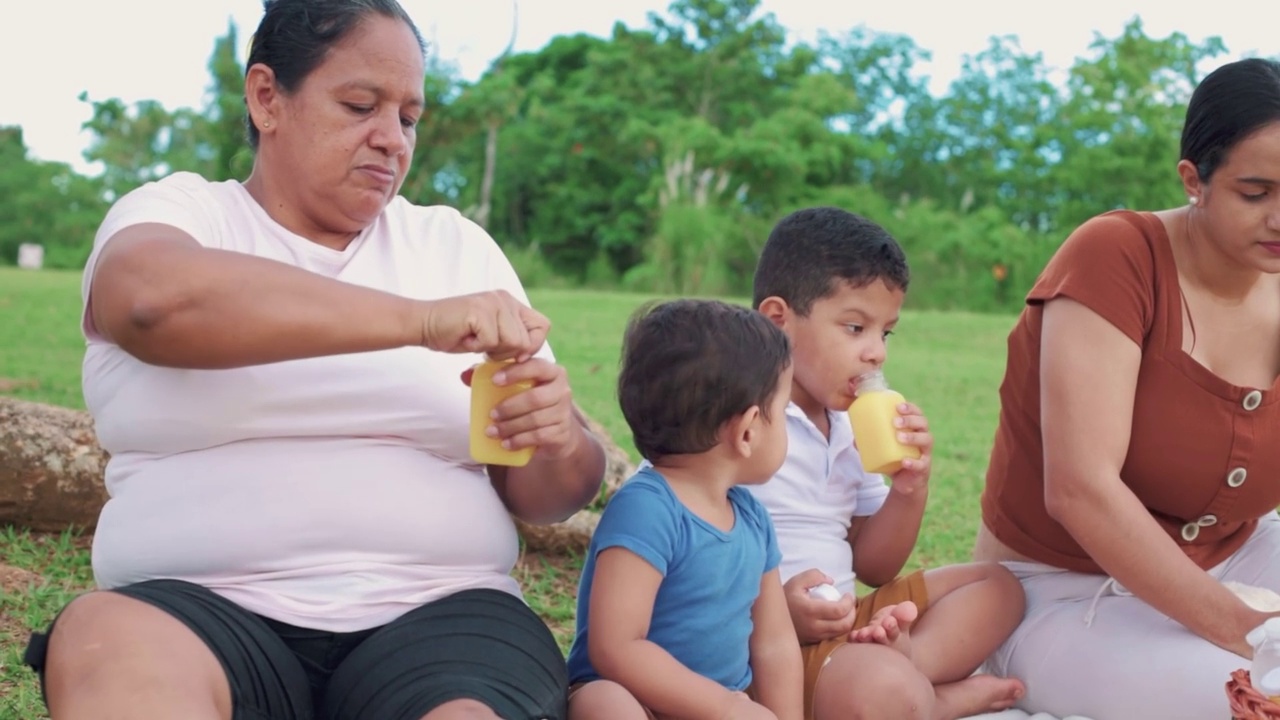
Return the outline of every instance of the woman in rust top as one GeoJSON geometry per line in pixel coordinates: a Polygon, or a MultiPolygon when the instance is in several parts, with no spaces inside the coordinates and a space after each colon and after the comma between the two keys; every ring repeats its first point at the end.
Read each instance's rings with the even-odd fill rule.
{"type": "Polygon", "coordinates": [[[1186,206],[1154,212],[1113,211],[1092,219],[1073,232],[1040,276],[1009,339],[1000,419],[982,500],[983,520],[975,557],[1003,561],[1020,578],[1027,593],[1027,613],[1021,626],[990,661],[992,672],[1025,680],[1024,710],[1105,720],[1148,718],[1200,720],[1229,717],[1224,685],[1251,653],[1244,635],[1270,616],[1245,604],[1227,582],[1280,590],[1280,397],[1280,62],[1253,59],[1228,64],[1203,79],[1188,105],[1177,172],[1188,197],[1186,206]]]}

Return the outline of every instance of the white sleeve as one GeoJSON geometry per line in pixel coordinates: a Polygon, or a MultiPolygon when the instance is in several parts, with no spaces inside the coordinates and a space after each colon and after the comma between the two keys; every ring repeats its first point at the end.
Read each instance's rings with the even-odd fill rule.
{"type": "Polygon", "coordinates": [[[888,496],[890,488],[883,475],[862,473],[856,491],[856,502],[855,517],[863,517],[873,515],[882,507],[888,496]]]}
{"type": "Polygon", "coordinates": [[[93,326],[89,309],[90,291],[97,263],[103,249],[120,231],[133,225],[154,223],[172,226],[184,232],[206,247],[220,247],[220,242],[211,215],[212,203],[206,192],[201,192],[207,183],[204,179],[190,173],[179,173],[159,181],[146,183],[121,197],[110,207],[95,235],[93,247],[82,274],[82,329],[87,339],[92,341],[101,339],[93,326]]]}

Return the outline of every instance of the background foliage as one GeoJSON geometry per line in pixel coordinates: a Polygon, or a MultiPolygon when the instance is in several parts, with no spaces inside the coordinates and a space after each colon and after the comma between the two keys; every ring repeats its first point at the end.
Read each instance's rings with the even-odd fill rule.
{"type": "MultiPolygon", "coordinates": [[[[961,73],[943,94],[931,94],[918,66],[930,53],[907,37],[860,27],[797,44],[757,0],[677,0],[641,28],[616,25],[610,37],[559,36],[537,51],[505,56],[477,81],[466,83],[446,61],[430,56],[425,90],[430,108],[420,127],[414,169],[401,192],[416,203],[451,203],[483,223],[511,254],[528,285],[746,295],[753,261],[772,223],[795,207],[838,204],[884,223],[908,249],[916,280],[909,303],[917,307],[995,311],[1016,309],[1038,270],[1072,227],[1091,215],[1115,207],[1159,208],[1180,202],[1176,164],[1183,109],[1205,61],[1227,53],[1218,38],[1196,44],[1180,33],[1150,38],[1137,17],[1116,37],[1099,37],[1065,74],[1054,75],[1039,54],[1024,52],[1015,36],[992,37],[986,50],[965,58],[961,73]]],[[[196,109],[83,97],[93,108],[87,159],[100,163],[101,175],[82,178],[65,165],[28,159],[20,128],[0,129],[0,262],[14,263],[19,242],[41,242],[53,267],[81,267],[107,203],[134,187],[175,170],[194,170],[214,179],[246,177],[254,161],[245,141],[239,30],[231,25],[212,47],[206,104],[196,109]]]]}

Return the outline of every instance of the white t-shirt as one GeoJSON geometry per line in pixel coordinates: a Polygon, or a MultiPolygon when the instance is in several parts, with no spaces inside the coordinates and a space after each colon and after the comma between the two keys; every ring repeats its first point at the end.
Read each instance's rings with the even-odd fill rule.
{"type": "Polygon", "coordinates": [[[852,550],[847,539],[852,517],[873,515],[883,504],[890,490],[882,476],[865,473],[854,444],[851,426],[846,414],[829,412],[830,442],[796,404],[790,403],[787,408],[788,452],[782,467],[767,483],[747,487],[769,511],[782,555],[781,578],[783,582],[806,570],[816,568],[833,578],[838,591],[851,593],[855,592],[852,550]]]}
{"type": "MultiPolygon", "coordinates": [[[[83,325],[88,344],[83,366],[84,395],[102,445],[111,455],[105,478],[110,498],[101,514],[93,546],[94,577],[103,589],[155,578],[182,579],[203,585],[253,612],[293,625],[345,633],[379,626],[416,607],[464,589],[491,588],[522,596],[511,574],[519,547],[514,525],[481,466],[474,463],[468,451],[469,392],[459,375],[481,357],[411,348],[299,360],[228,370],[187,370],[147,365],[99,337],[86,313],[83,325]]],[[[237,181],[212,183],[190,173],[179,173],[129,193],[113,205],[100,228],[84,274],[85,299],[102,245],[124,226],[146,222],[169,224],[186,232],[204,246],[275,259],[346,282],[424,300],[500,288],[527,303],[523,288],[501,250],[485,231],[450,208],[414,206],[399,196],[344,252],[324,247],[293,234],[272,220],[237,181]]]]}

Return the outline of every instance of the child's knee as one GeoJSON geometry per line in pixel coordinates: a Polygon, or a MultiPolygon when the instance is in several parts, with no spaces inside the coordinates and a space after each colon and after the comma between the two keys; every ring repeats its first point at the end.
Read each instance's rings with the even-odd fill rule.
{"type": "Polygon", "coordinates": [[[924,575],[930,606],[961,589],[967,595],[976,590],[993,610],[1013,612],[1020,616],[1025,606],[1025,592],[1018,578],[999,562],[973,562],[959,565],[947,566],[928,571],[924,575]]]}
{"type": "Polygon", "coordinates": [[[1019,620],[1025,610],[1026,600],[1025,589],[1016,576],[1003,565],[998,563],[984,563],[986,574],[986,582],[991,584],[993,593],[999,598],[1003,609],[1016,613],[1019,620]]]}
{"type": "Polygon", "coordinates": [[[615,682],[606,680],[596,680],[588,683],[577,689],[571,694],[568,704],[568,720],[646,720],[650,716],[635,697],[621,685],[615,682]]]}
{"type": "Polygon", "coordinates": [[[934,693],[932,685],[907,657],[896,651],[882,646],[846,646],[833,655],[830,663],[822,670],[813,698],[814,720],[869,720],[892,719],[913,720],[933,717],[934,693]]]}

